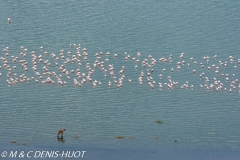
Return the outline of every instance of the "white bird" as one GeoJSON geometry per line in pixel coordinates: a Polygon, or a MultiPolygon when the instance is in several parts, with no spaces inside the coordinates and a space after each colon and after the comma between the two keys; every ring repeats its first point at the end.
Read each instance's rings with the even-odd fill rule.
{"type": "Polygon", "coordinates": [[[112,84],[110,80],[109,79],[108,86],[109,87],[111,87],[112,84]]]}
{"type": "Polygon", "coordinates": [[[11,22],[11,18],[8,18],[8,24],[12,23],[11,22]]]}
{"type": "Polygon", "coordinates": [[[130,78],[128,79],[129,83],[133,83],[132,82],[130,78]]]}
{"type": "Polygon", "coordinates": [[[139,58],[141,56],[140,52],[138,52],[137,55],[139,58]]]}

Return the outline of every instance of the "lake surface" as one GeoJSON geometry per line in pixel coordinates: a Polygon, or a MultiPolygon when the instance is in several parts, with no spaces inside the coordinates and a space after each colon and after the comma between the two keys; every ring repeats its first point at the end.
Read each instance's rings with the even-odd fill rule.
{"type": "MultiPolygon", "coordinates": [[[[64,139],[66,144],[81,145],[132,147],[157,147],[205,148],[216,149],[230,148],[239,150],[240,142],[239,132],[240,110],[239,105],[240,99],[238,84],[234,84],[237,89],[229,93],[230,83],[240,78],[238,61],[240,46],[240,23],[239,14],[240,2],[235,0],[230,2],[212,0],[204,2],[180,1],[174,0],[170,2],[154,1],[103,1],[99,2],[93,1],[24,1],[20,0],[15,2],[2,2],[0,20],[0,50],[9,47],[7,57],[2,50],[1,57],[6,58],[10,67],[17,66],[16,70],[12,68],[10,77],[14,79],[14,72],[18,77],[22,74],[34,79],[28,82],[11,85],[6,84],[8,69],[1,60],[0,97],[0,118],[1,124],[0,143],[10,143],[14,140],[20,143],[33,144],[59,144],[56,138],[57,129],[66,128],[64,139]],[[100,67],[97,67],[92,75],[92,80],[101,81],[102,85],[98,85],[94,88],[92,82],[88,82],[81,87],[74,87],[73,83],[77,68],[87,75],[86,64],[89,63],[92,69],[96,58],[95,53],[103,53],[100,62],[104,60],[104,66],[107,70],[110,63],[114,65],[114,75],[118,81],[121,76],[118,72],[125,66],[123,85],[120,89],[114,85],[114,80],[107,71],[106,78],[100,67]],[[63,75],[63,79],[67,84],[60,87],[56,80],[54,85],[50,84],[42,85],[42,80],[38,79],[32,68],[32,62],[31,51],[35,51],[36,56],[43,55],[43,63],[37,61],[37,71],[43,75],[44,60],[48,60],[51,65],[48,71],[63,75]],[[76,49],[69,44],[81,44],[81,68],[76,62],[67,64],[66,69],[75,71],[68,80],[65,75],[59,72],[59,68],[67,58],[71,59],[76,53],[76,49]],[[150,69],[151,76],[156,83],[153,89],[149,89],[147,82],[147,67],[142,67],[142,60],[147,59],[150,64],[149,54],[157,61],[150,69]],[[209,86],[214,83],[214,77],[222,82],[224,86],[217,94],[215,88],[208,90],[199,86],[205,84],[209,86]],[[60,50],[64,50],[65,60],[59,59],[59,65],[55,67],[55,61],[50,54],[54,53],[59,57],[60,50]],[[169,83],[168,76],[180,84],[169,90],[163,83],[169,83]],[[26,60],[28,71],[24,72],[18,60],[26,60]],[[158,58],[168,58],[172,53],[172,62],[160,62],[158,58]],[[142,70],[144,72],[143,85],[139,84],[138,79],[142,70]],[[22,57],[20,46],[27,48],[26,57],[22,57]],[[87,49],[88,59],[84,62],[83,55],[83,48],[87,49]],[[188,89],[179,89],[187,81],[189,85],[188,89]],[[219,73],[216,74],[212,64],[219,66],[219,73]],[[181,62],[181,68],[177,72],[177,62],[181,62]],[[226,75],[222,79],[221,74],[227,74],[230,81],[226,81],[226,75]],[[11,56],[18,57],[17,62],[13,62],[11,56]],[[234,62],[230,63],[229,56],[234,56],[234,62]],[[203,60],[204,56],[209,56],[209,62],[203,60]],[[134,57],[139,60],[139,64],[133,61],[134,57]],[[124,60],[127,55],[131,56],[129,60],[124,60]],[[205,77],[198,77],[203,72],[205,73],[205,77]],[[184,52],[184,59],[178,58],[184,52]],[[192,69],[196,69],[196,74],[192,74],[192,69]],[[164,86],[159,90],[159,82],[164,86]],[[112,86],[107,87],[110,79],[112,86]],[[117,140],[116,136],[125,136],[117,140]],[[114,54],[118,54],[118,58],[114,58],[114,54]],[[209,72],[207,66],[211,66],[211,70],[209,72]],[[207,76],[210,82],[205,82],[207,76]],[[11,23],[7,24],[10,16],[11,23]],[[160,80],[159,74],[164,75],[160,80]],[[199,66],[202,61],[204,67],[199,66]],[[158,125],[157,120],[163,122],[158,125]],[[38,48],[43,45],[42,51],[38,48]],[[110,51],[110,56],[105,55],[110,51]],[[141,56],[136,56],[139,51],[141,56]],[[181,61],[186,61],[184,66],[181,61]],[[66,54],[69,50],[71,55],[66,54]],[[215,60],[214,55],[218,55],[215,60]],[[128,82],[129,77],[132,82],[128,82]],[[44,55],[45,50],[48,54],[44,55]],[[195,66],[194,61],[198,62],[195,66]],[[166,72],[161,71],[165,68],[166,72]],[[175,69],[172,73],[171,68],[175,69]],[[191,56],[194,60],[190,60],[191,56]]],[[[47,78],[53,76],[43,76],[43,80],[47,78]]]]}

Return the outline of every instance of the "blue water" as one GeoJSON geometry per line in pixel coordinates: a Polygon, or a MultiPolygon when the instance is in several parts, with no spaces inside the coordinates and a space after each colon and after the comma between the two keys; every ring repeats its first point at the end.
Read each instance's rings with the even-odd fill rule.
{"type": "MultiPolygon", "coordinates": [[[[0,119],[1,123],[0,144],[15,141],[28,144],[60,144],[56,139],[56,131],[65,127],[64,139],[67,144],[81,145],[133,147],[141,146],[150,147],[169,147],[173,146],[191,148],[228,148],[239,149],[240,143],[240,127],[239,96],[238,89],[230,94],[228,91],[230,82],[240,77],[237,61],[239,57],[240,27],[239,12],[240,2],[236,0],[231,2],[219,1],[196,2],[190,1],[173,1],[169,2],[155,1],[100,1],[30,1],[1,2],[0,27],[0,50],[8,46],[10,56],[7,58],[10,66],[16,65],[17,69],[11,72],[15,73],[37,78],[32,70],[31,57],[31,51],[35,51],[38,56],[47,50],[48,54],[42,59],[50,61],[52,65],[50,71],[58,71],[58,67],[54,66],[54,61],[49,54],[53,53],[59,55],[60,50],[64,50],[66,58],[69,50],[72,56],[77,50],[69,44],[81,44],[81,49],[86,48],[89,55],[87,61],[81,60],[82,65],[81,71],[86,73],[85,64],[90,63],[92,67],[95,60],[95,53],[103,52],[102,62],[106,57],[110,60],[104,64],[113,64],[117,79],[121,77],[118,73],[122,66],[126,66],[124,86],[118,90],[116,86],[108,87],[108,80],[112,80],[108,74],[106,78],[98,67],[91,78],[102,81],[102,87],[92,88],[92,83],[88,83],[80,88],[73,85],[73,75],[65,87],[46,85],[32,81],[12,86],[6,85],[7,70],[1,61],[0,96],[0,119]],[[150,54],[157,60],[152,76],[157,83],[153,90],[149,89],[145,80],[141,87],[137,81],[141,70],[145,72],[146,79],[146,68],[141,67],[141,61],[147,58],[150,54]],[[200,79],[198,75],[203,72],[208,76],[211,84],[214,77],[221,80],[228,89],[226,93],[222,90],[217,95],[215,90],[206,91],[198,86],[205,83],[205,79],[200,79]],[[207,72],[207,66],[214,64],[219,65],[219,61],[228,61],[226,68],[220,66],[220,73],[232,75],[228,83],[212,70],[207,72]],[[165,83],[169,75],[181,84],[170,91],[165,87],[159,91],[158,82],[165,83]],[[191,62],[190,66],[182,65],[180,71],[176,71],[176,63],[182,60],[178,57],[183,51],[185,54],[184,59],[189,64],[191,56],[198,62],[196,66],[191,62]],[[28,71],[24,72],[19,64],[11,61],[11,55],[24,59],[28,62],[28,71]],[[173,63],[160,63],[159,58],[163,57],[167,58],[171,53],[173,57],[173,63]],[[140,62],[136,71],[132,57],[137,57],[137,52],[141,52],[140,62]],[[178,87],[187,81],[195,87],[182,90],[178,87]],[[28,49],[26,58],[20,56],[20,45],[28,49]],[[129,61],[124,60],[125,51],[131,56],[129,61]],[[203,61],[203,56],[210,56],[209,64],[203,61]],[[230,63],[228,58],[231,54],[234,58],[234,63],[230,63]],[[197,70],[196,75],[192,75],[192,68],[197,70]],[[126,137],[123,139],[114,138],[119,135],[126,137]],[[105,52],[111,52],[110,57],[105,56],[105,52]],[[200,67],[200,62],[204,62],[205,68],[200,67]],[[127,83],[128,78],[133,79],[131,84],[127,83]],[[161,120],[163,124],[157,124],[155,120],[161,120]],[[118,58],[113,57],[114,52],[118,54],[118,58]],[[164,75],[162,79],[158,77],[160,73],[164,75]],[[167,69],[166,73],[162,72],[163,67],[167,69]],[[175,69],[174,73],[169,72],[171,68],[175,69]],[[11,17],[11,24],[6,20],[11,17]],[[40,46],[44,47],[41,52],[40,46]],[[214,59],[215,54],[218,58],[214,59]],[[237,69],[232,68],[236,65],[237,69]]],[[[69,70],[77,68],[77,63],[72,63],[65,67],[69,70]]],[[[43,63],[37,63],[38,71],[42,74],[43,63]]],[[[6,57],[3,51],[0,57],[6,57]]],[[[59,66],[65,61],[59,61],[59,66]]]]}

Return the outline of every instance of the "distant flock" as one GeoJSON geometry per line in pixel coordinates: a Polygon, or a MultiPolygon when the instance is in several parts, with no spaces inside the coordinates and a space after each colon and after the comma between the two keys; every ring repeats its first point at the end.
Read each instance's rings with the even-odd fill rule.
{"type": "MultiPolygon", "coordinates": [[[[212,58],[213,59],[217,60],[218,56],[216,55],[202,57],[202,60],[198,62],[193,58],[185,58],[185,53],[180,53],[177,56],[177,62],[173,61],[173,55],[171,54],[167,57],[163,57],[156,59],[149,55],[144,58],[140,57],[144,55],[139,52],[131,56],[125,52],[124,55],[124,60],[119,58],[118,54],[107,52],[105,53],[101,52],[89,55],[86,48],[81,49],[81,44],[70,44],[70,47],[75,49],[74,53],[67,51],[61,50],[57,53],[49,53],[44,50],[43,46],[39,46],[38,54],[34,51],[30,51],[21,45],[19,53],[11,53],[9,47],[4,47],[2,56],[0,58],[0,82],[6,82],[7,86],[12,86],[32,81],[37,84],[58,86],[62,87],[67,85],[71,85],[75,87],[81,87],[90,82],[93,88],[104,86],[111,87],[122,88],[125,83],[129,85],[133,83],[139,83],[140,86],[146,84],[151,90],[157,88],[161,90],[165,88],[171,90],[175,88],[184,89],[188,89],[198,88],[208,90],[213,90],[217,93],[221,91],[228,93],[236,92],[240,93],[240,85],[237,77],[238,75],[228,73],[229,69],[235,71],[240,64],[240,59],[236,59],[232,56],[227,57],[225,61],[219,61],[215,64],[210,64],[212,58]],[[192,76],[199,76],[200,79],[205,81],[203,83],[199,83],[199,86],[195,86],[187,81],[183,84],[179,84],[179,82],[175,81],[170,77],[173,72],[180,72],[182,67],[190,67],[192,76]],[[111,64],[111,58],[133,62],[133,66],[138,73],[139,71],[139,77],[133,78],[124,76],[124,74],[127,67],[123,65],[120,70],[116,71],[113,64],[111,64]],[[98,67],[105,78],[109,78],[105,84],[99,80],[93,78],[92,76],[98,67]],[[163,68],[164,65],[157,67],[156,71],[152,68],[159,63],[170,63],[172,67],[168,68],[163,68]],[[213,71],[215,76],[211,78],[206,76],[205,73],[213,71]],[[71,64],[76,63],[76,69],[68,69],[67,65],[71,64]],[[95,56],[95,61],[90,64],[89,56],[95,56]],[[158,73],[158,78],[153,80],[152,73],[158,73]],[[30,76],[27,74],[30,70],[34,75],[30,76]],[[19,74],[18,68],[22,69],[23,73],[19,74]],[[163,80],[164,75],[167,80],[163,80]],[[84,65],[81,63],[85,61],[84,65]],[[84,68],[85,72],[81,69],[84,68]],[[6,75],[6,81],[4,78],[6,75]],[[30,60],[31,62],[26,62],[30,60]]],[[[12,19],[7,19],[10,24],[12,19]]]]}

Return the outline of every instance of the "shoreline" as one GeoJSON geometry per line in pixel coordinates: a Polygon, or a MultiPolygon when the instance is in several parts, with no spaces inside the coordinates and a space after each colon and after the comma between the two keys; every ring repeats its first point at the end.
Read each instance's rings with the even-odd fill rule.
{"type": "Polygon", "coordinates": [[[0,149],[1,155],[4,151],[7,153],[6,157],[1,156],[0,158],[6,159],[10,158],[19,159],[74,159],[97,160],[116,160],[120,159],[131,160],[135,159],[139,160],[143,160],[147,159],[152,160],[163,159],[176,160],[174,159],[182,160],[189,159],[200,160],[204,159],[219,160],[223,160],[227,159],[236,160],[240,158],[240,150],[235,150],[227,148],[225,149],[199,149],[175,147],[160,148],[138,147],[140,148],[120,147],[108,147],[80,145],[72,145],[68,144],[66,145],[58,145],[54,144],[50,145],[42,144],[17,145],[17,144],[12,143],[10,144],[1,144],[0,149]],[[24,157],[19,157],[21,152],[24,153],[24,157]],[[8,157],[11,155],[16,157],[8,157]],[[15,153],[15,155],[12,154],[15,153]]]}

